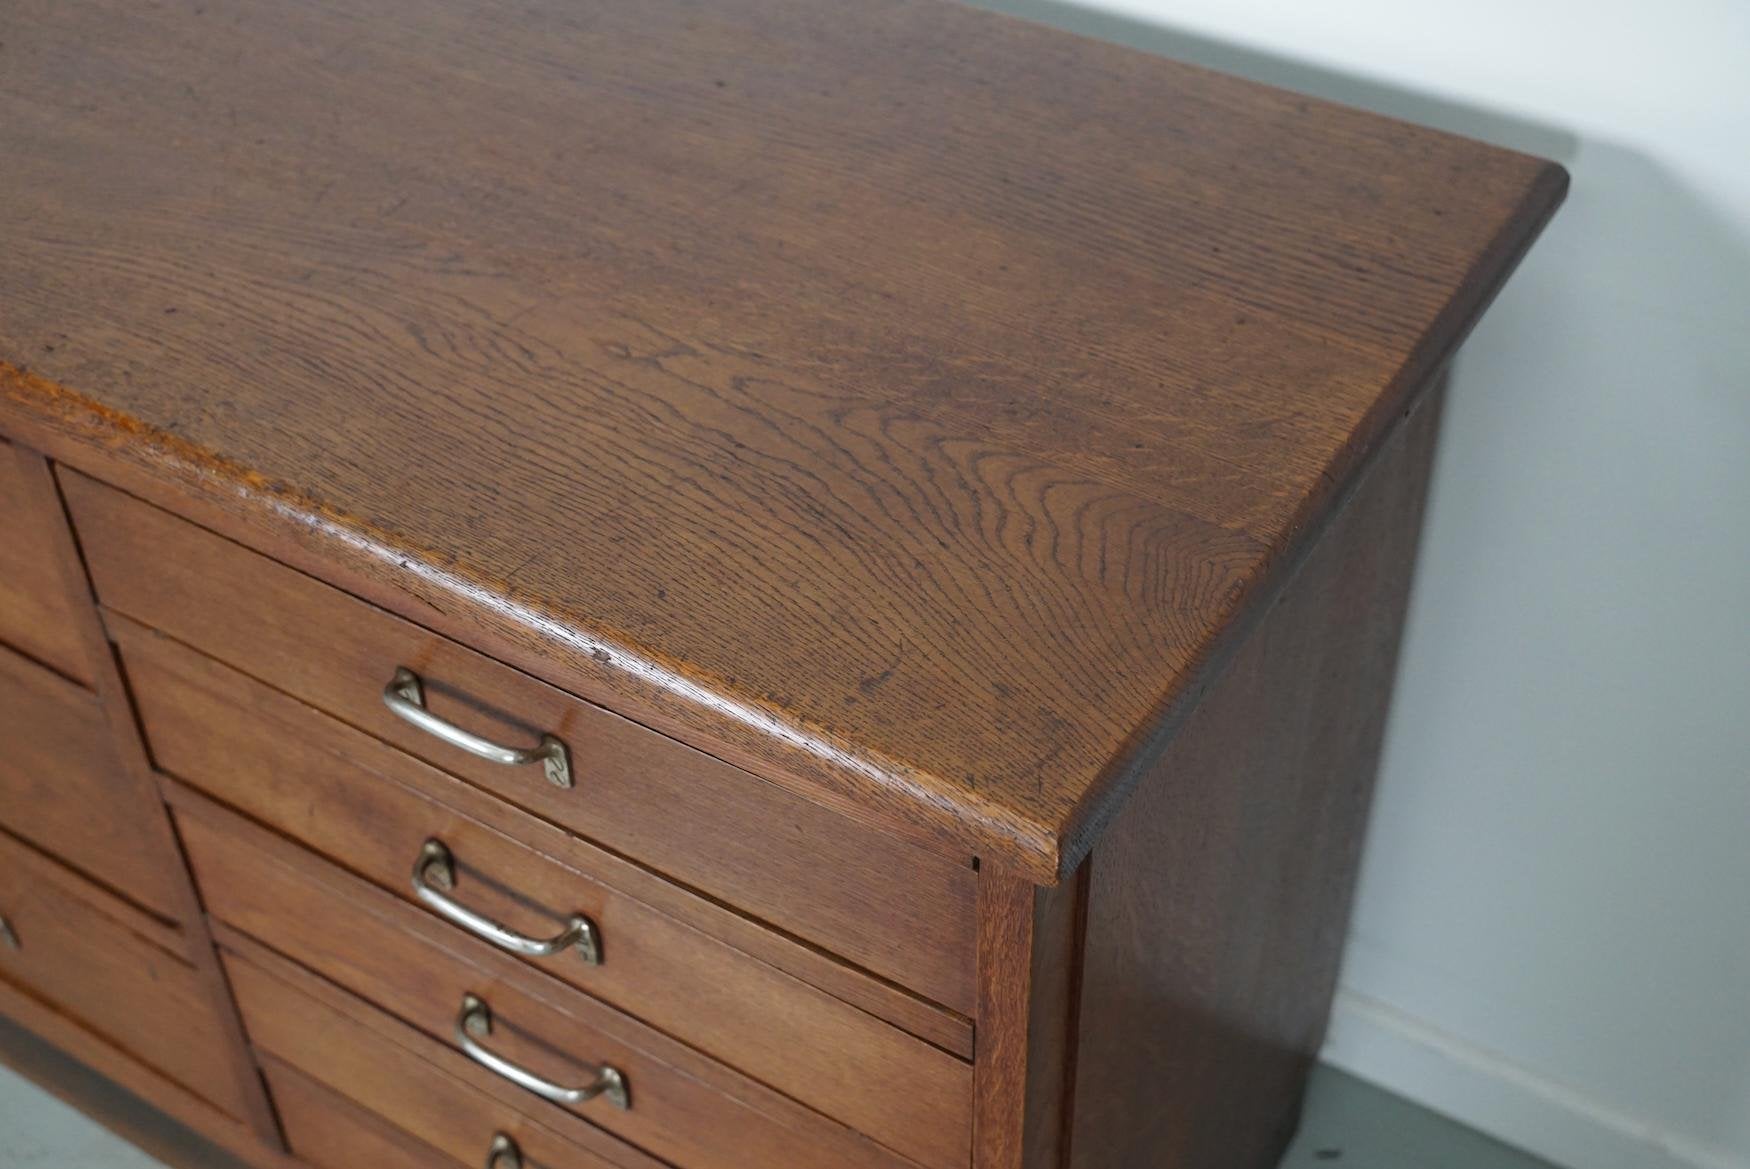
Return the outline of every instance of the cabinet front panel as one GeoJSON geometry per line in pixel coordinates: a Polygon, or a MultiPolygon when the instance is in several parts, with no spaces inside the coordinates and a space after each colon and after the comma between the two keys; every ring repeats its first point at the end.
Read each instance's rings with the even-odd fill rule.
{"type": "MultiPolygon", "coordinates": [[[[161,768],[408,902],[443,918],[432,902],[447,903],[529,939],[556,939],[579,914],[588,921],[594,942],[539,955],[519,954],[508,940],[495,943],[538,969],[623,1009],[731,1066],[930,1164],[950,1155],[939,1134],[964,1133],[969,1125],[971,1070],[968,1064],[613,887],[599,875],[562,863],[522,842],[552,838],[540,822],[466,786],[165,637],[117,621],[118,640],[155,759],[161,768]],[[411,873],[435,843],[444,859],[436,869],[422,868],[418,891],[411,873]]],[[[497,938],[482,922],[461,926],[476,937],[497,938]]],[[[320,912],[319,905],[286,906],[287,912],[320,912]]],[[[208,902],[227,904],[222,888],[208,902]]]]}
{"type": "Polygon", "coordinates": [[[29,455],[0,438],[0,641],[84,684],[91,683],[90,670],[77,631],[55,544],[55,528],[65,522],[56,505],[33,481],[29,455]]]}
{"type": "MultiPolygon", "coordinates": [[[[725,1169],[786,1164],[895,1169],[905,1162],[868,1138],[729,1069],[588,996],[540,975],[351,878],[269,850],[210,815],[182,808],[177,818],[212,915],[440,1042],[460,1048],[457,1030],[467,995],[478,996],[494,1021],[488,1042],[497,1055],[551,1082],[574,1085],[592,1082],[599,1063],[619,1069],[630,1088],[630,1107],[619,1107],[605,1094],[561,1108],[529,1094],[537,1115],[549,1107],[577,1116],[686,1169],[725,1169]]],[[[943,1167],[963,1165],[968,1133],[963,1128],[950,1143],[957,1153],[943,1167]]]]}
{"type": "Polygon", "coordinates": [[[100,600],[110,609],[164,632],[341,720],[521,806],[968,1017],[973,1013],[974,870],[920,850],[494,661],[130,496],[73,473],[63,479],[100,600]],[[417,701],[429,716],[506,747],[536,750],[549,739],[563,746],[571,788],[555,786],[545,761],[510,763],[481,758],[391,710],[384,694],[401,669],[418,679],[417,701]]]}
{"type": "Polygon", "coordinates": [[[171,853],[157,829],[160,808],[147,805],[137,786],[122,781],[108,725],[93,694],[0,646],[0,826],[52,854],[133,903],[166,920],[176,919],[181,858],[171,853]]]}
{"type": "Polygon", "coordinates": [[[247,1116],[242,1087],[235,1078],[220,1008],[191,967],[134,933],[100,908],[106,895],[94,889],[89,897],[77,894],[78,878],[56,878],[23,846],[0,834],[0,914],[7,926],[0,934],[0,976],[232,1116],[247,1116]]]}
{"type": "MultiPolygon", "coordinates": [[[[472,1162],[451,1158],[400,1130],[274,1057],[263,1057],[260,1064],[290,1153],[317,1169],[478,1169],[491,1142],[481,1145],[481,1157],[472,1162]]],[[[514,1169],[505,1157],[487,1169],[514,1169]]]]}
{"type": "MultiPolygon", "coordinates": [[[[223,959],[252,1041],[268,1067],[272,1087],[283,1087],[275,1065],[286,1065],[461,1165],[483,1165],[494,1132],[510,1133],[534,1162],[555,1169],[664,1169],[660,1163],[577,1118],[562,1116],[543,1124],[523,1101],[429,1039],[404,1027],[352,997],[316,983],[282,962],[270,973],[260,955],[246,958],[227,951],[223,959]]],[[[293,1088],[291,1141],[307,1136],[309,1125],[325,1123],[303,1110],[293,1088]]],[[[333,1169],[375,1169],[367,1161],[333,1169]]]]}

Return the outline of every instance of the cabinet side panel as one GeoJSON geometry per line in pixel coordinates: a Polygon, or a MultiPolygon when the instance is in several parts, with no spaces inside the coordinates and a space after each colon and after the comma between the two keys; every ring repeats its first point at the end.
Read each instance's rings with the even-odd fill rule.
{"type": "Polygon", "coordinates": [[[1298,571],[1102,838],[1091,862],[1070,1157],[1072,1169],[1236,1169],[1273,1167],[1297,1120],[1304,1079],[1323,1036],[1354,886],[1414,557],[1443,387],[1435,386],[1391,439],[1298,571]]]}

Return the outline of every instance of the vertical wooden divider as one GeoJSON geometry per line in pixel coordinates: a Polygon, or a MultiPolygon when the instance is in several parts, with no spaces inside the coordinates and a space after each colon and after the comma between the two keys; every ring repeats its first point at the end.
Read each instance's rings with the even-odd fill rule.
{"type": "Polygon", "coordinates": [[[248,1114],[241,1118],[262,1142],[274,1150],[283,1149],[278,1123],[252,1055],[228,985],[221,970],[206,919],[135,718],[131,699],[106,633],[53,468],[43,455],[14,443],[11,455],[19,461],[21,476],[43,514],[61,517],[53,534],[58,567],[90,665],[93,685],[112,734],[121,769],[115,781],[136,795],[142,807],[156,810],[142,829],[156,837],[166,856],[175,859],[179,879],[176,883],[182,954],[220,1009],[229,1049],[227,1053],[243,1092],[248,1114]]]}
{"type": "Polygon", "coordinates": [[[980,875],[978,910],[978,1017],[976,1022],[973,1169],[1056,1169],[1067,1162],[1068,1100],[1073,1090],[1075,1030],[1080,949],[1089,866],[1085,862],[1072,876],[1056,887],[1043,887],[986,866],[980,875]]]}

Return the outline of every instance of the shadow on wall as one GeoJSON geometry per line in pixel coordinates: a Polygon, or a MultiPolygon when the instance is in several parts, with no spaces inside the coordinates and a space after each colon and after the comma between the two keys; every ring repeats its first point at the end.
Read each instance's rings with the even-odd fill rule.
{"type": "Polygon", "coordinates": [[[1750,816],[1750,346],[1750,214],[1728,161],[1717,205],[1648,153],[1615,142],[1058,0],[975,0],[986,8],[1560,161],[1574,173],[1570,199],[1456,361],[1344,983],[1453,1042],[1405,1063],[1361,1027],[1337,1036],[1345,1065],[1549,1157],[1594,1168],[1750,1165],[1750,901],[1750,851],[1742,841],[1750,816]]]}
{"type": "Polygon", "coordinates": [[[1341,72],[1117,14],[1092,10],[1058,0],[971,0],[977,6],[1263,83],[1478,139],[1570,165],[1578,139],[1565,130],[1355,77],[1341,72]]]}

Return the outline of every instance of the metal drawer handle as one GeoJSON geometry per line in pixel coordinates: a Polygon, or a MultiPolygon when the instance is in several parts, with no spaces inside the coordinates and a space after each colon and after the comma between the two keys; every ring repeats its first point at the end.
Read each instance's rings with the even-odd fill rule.
{"type": "Polygon", "coordinates": [[[595,1067],[595,1077],[589,1084],[575,1088],[568,1088],[543,1078],[496,1054],[478,1043],[475,1038],[491,1034],[492,1018],[488,1003],[472,993],[465,993],[455,1028],[455,1039],[462,1052],[474,1061],[522,1088],[552,1102],[568,1107],[578,1105],[602,1095],[621,1110],[630,1109],[629,1086],[623,1074],[612,1066],[602,1064],[595,1067]]]}
{"type": "Polygon", "coordinates": [[[494,1133],[487,1154],[483,1169],[523,1169],[523,1162],[521,1152],[515,1141],[508,1135],[502,1132],[494,1133]]]}
{"type": "Polygon", "coordinates": [[[560,788],[571,788],[573,784],[568,751],[564,743],[551,734],[544,734],[538,746],[531,748],[507,747],[476,735],[433,714],[425,707],[422,682],[418,675],[405,667],[398,666],[393,677],[383,690],[383,699],[388,708],[399,717],[448,744],[485,760],[513,766],[540,763],[548,780],[560,788]]]}
{"type": "Polygon", "coordinates": [[[0,916],[0,947],[14,951],[22,950],[22,945],[17,935],[10,924],[4,916],[0,916]]]}
{"type": "Polygon", "coordinates": [[[529,957],[547,957],[574,947],[586,963],[599,966],[601,959],[600,939],[594,924],[582,914],[574,914],[560,933],[549,939],[532,938],[515,932],[455,901],[443,891],[455,888],[456,876],[453,854],[439,839],[432,838],[425,841],[412,869],[412,886],[419,900],[453,923],[479,938],[503,950],[529,957]]]}

